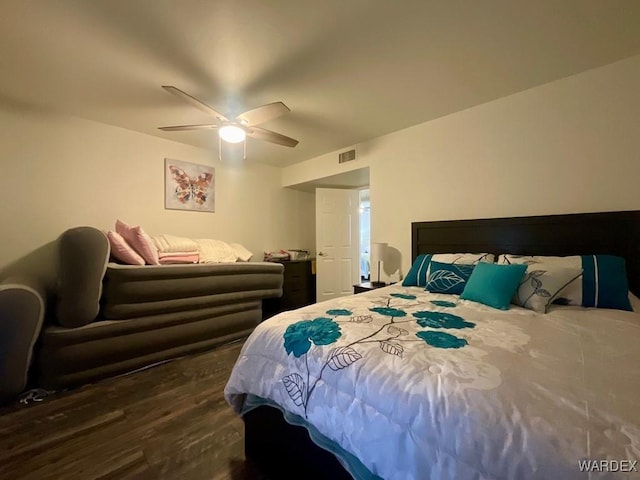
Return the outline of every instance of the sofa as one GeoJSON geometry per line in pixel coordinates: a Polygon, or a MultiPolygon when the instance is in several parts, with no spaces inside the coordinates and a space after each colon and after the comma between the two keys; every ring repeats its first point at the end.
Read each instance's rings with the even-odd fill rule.
{"type": "Polygon", "coordinates": [[[11,277],[0,282],[0,402],[22,391],[28,383],[28,368],[31,363],[35,344],[38,338],[43,323],[45,307],[45,294],[42,286],[29,277],[25,278],[17,278],[11,277]]]}
{"type": "Polygon", "coordinates": [[[9,338],[21,336],[19,352],[8,358],[0,353],[0,364],[15,373],[11,387],[0,386],[0,396],[7,396],[7,388],[15,393],[26,385],[26,373],[33,354],[35,360],[31,369],[31,385],[47,389],[61,389],[128,372],[173,358],[209,349],[247,336],[262,319],[262,299],[282,296],[283,268],[281,264],[265,262],[244,262],[209,264],[155,265],[136,266],[111,262],[109,243],[103,231],[90,227],[79,227],[65,231],[58,240],[59,261],[55,291],[48,295],[29,286],[28,281],[22,284],[10,283],[15,287],[22,285],[27,293],[9,293],[3,304],[0,284],[0,317],[5,331],[5,317],[10,319],[12,331],[21,333],[3,335],[3,343],[9,338]],[[26,304],[41,305],[41,313],[34,306],[28,307],[30,320],[26,322],[16,314],[26,304]]]}

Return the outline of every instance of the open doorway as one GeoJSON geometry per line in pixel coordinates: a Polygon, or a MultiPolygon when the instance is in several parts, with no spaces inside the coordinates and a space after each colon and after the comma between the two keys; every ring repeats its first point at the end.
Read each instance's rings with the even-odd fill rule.
{"type": "Polygon", "coordinates": [[[369,189],[364,189],[359,191],[359,211],[360,233],[360,274],[362,282],[370,280],[370,205],[369,189]]]}

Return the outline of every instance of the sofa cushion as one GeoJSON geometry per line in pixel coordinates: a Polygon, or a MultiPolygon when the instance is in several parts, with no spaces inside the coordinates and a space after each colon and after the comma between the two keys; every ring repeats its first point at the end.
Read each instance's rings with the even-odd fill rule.
{"type": "Polygon", "coordinates": [[[99,313],[102,288],[102,281],[108,261],[110,252],[109,241],[104,233],[94,227],[76,227],[68,230],[62,234],[59,240],[59,263],[56,314],[58,322],[63,326],[71,328],[85,325],[93,321],[99,313]]]}

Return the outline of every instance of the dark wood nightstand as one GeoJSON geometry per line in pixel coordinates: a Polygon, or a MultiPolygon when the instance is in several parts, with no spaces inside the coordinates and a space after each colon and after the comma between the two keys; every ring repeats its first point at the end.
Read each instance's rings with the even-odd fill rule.
{"type": "Polygon", "coordinates": [[[315,303],[316,299],[316,281],[315,268],[313,265],[314,259],[307,260],[285,261],[278,262],[284,264],[283,281],[283,296],[279,298],[264,299],[262,304],[263,310],[263,320],[283,311],[291,310],[315,303]]]}
{"type": "Polygon", "coordinates": [[[370,282],[364,282],[362,283],[353,285],[354,290],[354,294],[362,293],[386,286],[389,284],[378,284],[374,285],[374,283],[370,282]]]}

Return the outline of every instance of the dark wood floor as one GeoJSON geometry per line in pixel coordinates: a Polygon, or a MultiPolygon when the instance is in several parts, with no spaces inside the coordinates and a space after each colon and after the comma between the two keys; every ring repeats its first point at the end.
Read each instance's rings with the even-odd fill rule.
{"type": "Polygon", "coordinates": [[[83,479],[112,479],[261,480],[265,478],[245,461],[243,450],[243,424],[223,399],[223,390],[232,367],[240,351],[241,343],[235,343],[201,355],[181,359],[132,374],[46,397],[44,401],[24,405],[16,402],[0,409],[0,479],[83,479]]]}

